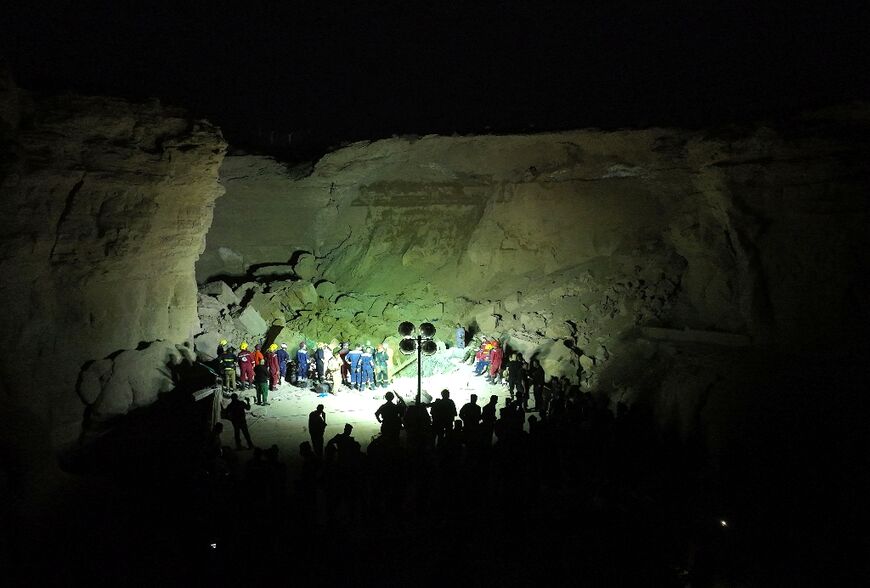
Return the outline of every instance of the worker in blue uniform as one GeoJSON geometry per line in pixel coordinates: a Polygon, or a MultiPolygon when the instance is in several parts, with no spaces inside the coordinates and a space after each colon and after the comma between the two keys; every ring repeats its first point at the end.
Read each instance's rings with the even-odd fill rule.
{"type": "Polygon", "coordinates": [[[362,354],[362,345],[358,345],[346,355],[346,359],[350,365],[350,377],[351,387],[354,388],[359,389],[360,377],[360,365],[362,354]]]}
{"type": "Polygon", "coordinates": [[[372,347],[366,347],[361,356],[360,361],[360,390],[365,390],[367,384],[370,388],[374,387],[374,364],[372,351],[372,347]]]}
{"type": "Polygon", "coordinates": [[[301,341],[296,355],[298,374],[298,380],[300,384],[303,384],[308,377],[308,371],[309,363],[306,343],[301,341]]]}

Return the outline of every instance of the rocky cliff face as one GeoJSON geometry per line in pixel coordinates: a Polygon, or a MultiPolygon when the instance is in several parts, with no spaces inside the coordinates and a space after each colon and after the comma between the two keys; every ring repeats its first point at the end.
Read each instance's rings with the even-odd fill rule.
{"type": "Polygon", "coordinates": [[[12,434],[16,448],[57,445],[76,437],[84,412],[109,416],[153,402],[159,392],[173,387],[167,366],[190,356],[190,339],[199,329],[193,268],[211,221],[214,200],[223,192],[216,179],[226,146],[217,128],[157,103],[132,104],[116,99],[69,96],[35,100],[7,82],[0,87],[0,135],[3,157],[0,172],[0,203],[4,225],[0,255],[0,295],[9,307],[2,324],[2,338],[11,356],[0,368],[4,407],[15,413],[10,419],[20,429],[12,434]]]}
{"type": "Polygon", "coordinates": [[[327,155],[308,173],[298,173],[266,157],[227,157],[221,173],[228,193],[220,202],[197,273],[201,283],[220,275],[238,283],[253,277],[263,284],[284,277],[314,286],[302,302],[273,294],[290,282],[240,291],[258,294],[256,307],[268,322],[287,323],[315,338],[326,332],[351,336],[392,328],[398,318],[477,324],[481,329],[523,339],[534,349],[549,340],[569,338],[588,351],[638,325],[737,333],[754,342],[786,347],[808,340],[841,339],[852,329],[856,284],[866,260],[856,255],[866,244],[867,142],[855,133],[868,125],[860,113],[829,113],[797,122],[785,133],[762,127],[727,138],[661,129],[607,133],[590,131],[530,136],[395,139],[355,145],[327,155]]]}
{"type": "MultiPolygon", "coordinates": [[[[539,357],[549,374],[567,374],[591,390],[607,388],[615,398],[631,399],[638,395],[638,381],[655,372],[658,384],[668,379],[663,372],[629,370],[633,361],[670,366],[676,348],[726,349],[716,365],[726,365],[740,347],[790,353],[832,344],[849,349],[864,344],[860,325],[868,315],[857,294],[866,265],[870,141],[866,108],[820,112],[777,128],[761,127],[714,135],[665,129],[613,132],[582,131],[524,136],[398,138],[352,145],[324,156],[312,169],[291,169],[267,157],[228,156],[220,172],[228,193],[220,200],[196,274],[202,284],[200,308],[207,331],[199,337],[201,351],[213,349],[218,333],[238,337],[262,334],[270,325],[283,326],[285,340],[378,339],[393,334],[399,320],[433,321],[446,338],[456,322],[506,339],[513,348],[539,357]],[[625,368],[620,379],[606,368],[614,360],[625,368]],[[265,320],[240,324],[243,310],[265,320]],[[236,292],[214,281],[222,277],[236,292]]],[[[700,392],[689,390],[679,405],[696,414],[700,392]]]]}

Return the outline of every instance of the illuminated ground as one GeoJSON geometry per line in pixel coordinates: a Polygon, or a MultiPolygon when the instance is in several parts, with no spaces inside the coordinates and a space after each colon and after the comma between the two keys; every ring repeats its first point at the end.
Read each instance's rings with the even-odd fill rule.
{"type": "MultiPolygon", "coordinates": [[[[374,416],[375,411],[384,401],[383,395],[390,389],[399,392],[404,396],[416,394],[416,377],[396,377],[391,388],[360,392],[344,388],[337,393],[321,397],[309,390],[283,383],[279,389],[269,394],[269,406],[253,406],[248,419],[250,433],[255,446],[266,448],[275,443],[280,448],[282,459],[286,462],[297,461],[299,443],[310,440],[307,428],[308,415],[319,403],[324,405],[328,424],[325,435],[327,441],[335,434],[342,432],[345,422],[354,426],[353,435],[365,451],[372,438],[379,433],[379,426],[374,416]]],[[[499,396],[499,408],[503,407],[508,394],[505,386],[488,384],[484,377],[475,377],[471,366],[457,363],[454,373],[435,375],[423,378],[423,390],[437,398],[443,388],[449,389],[458,411],[468,401],[471,394],[477,393],[479,405],[484,405],[492,394],[499,396]]],[[[233,440],[231,423],[225,421],[224,443],[232,446],[233,440]]],[[[244,391],[243,396],[249,395],[253,400],[254,390],[244,391]]]]}

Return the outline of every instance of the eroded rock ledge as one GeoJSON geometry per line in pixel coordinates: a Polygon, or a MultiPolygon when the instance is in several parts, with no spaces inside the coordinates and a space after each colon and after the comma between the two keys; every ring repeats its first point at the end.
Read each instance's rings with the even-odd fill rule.
{"type": "Polygon", "coordinates": [[[222,193],[217,174],[226,149],[218,128],[156,103],[133,104],[117,99],[71,96],[36,99],[5,81],[0,84],[0,136],[3,158],[0,170],[0,208],[5,223],[0,259],[0,294],[9,306],[2,324],[2,337],[15,359],[3,363],[0,378],[5,406],[18,412],[12,419],[24,428],[13,444],[26,447],[25,437],[44,446],[76,438],[86,404],[96,413],[111,416],[154,401],[158,393],[172,386],[164,365],[191,357],[190,339],[199,329],[194,263],[203,249],[215,199],[222,193]]]}

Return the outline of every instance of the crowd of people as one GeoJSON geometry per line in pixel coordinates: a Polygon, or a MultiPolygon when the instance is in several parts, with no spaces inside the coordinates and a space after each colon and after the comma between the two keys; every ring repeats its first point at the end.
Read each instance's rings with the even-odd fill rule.
{"type": "Polygon", "coordinates": [[[310,353],[306,342],[300,342],[294,356],[290,356],[287,343],[271,343],[263,352],[264,342],[256,343],[252,352],[247,342],[240,342],[238,351],[223,339],[217,348],[216,359],[220,372],[222,389],[226,392],[234,392],[238,389],[256,389],[257,405],[268,405],[268,392],[276,390],[283,382],[306,388],[311,383],[326,384],[329,390],[338,390],[340,386],[360,391],[388,386],[392,378],[392,365],[393,351],[386,342],[376,346],[359,344],[352,348],[348,342],[333,346],[323,343],[317,343],[314,352],[310,353]]]}
{"type": "MultiPolygon", "coordinates": [[[[287,469],[265,451],[258,451],[245,466],[237,453],[223,444],[220,424],[212,431],[205,462],[211,480],[226,487],[228,493],[253,486],[250,495],[268,498],[261,511],[269,512],[268,504],[280,510],[290,498],[299,528],[328,529],[335,524],[358,526],[372,525],[407,516],[442,517],[473,529],[494,513],[479,510],[466,497],[483,497],[492,505],[514,505],[546,511],[545,495],[571,490],[584,505],[604,509],[629,509],[632,514],[646,509],[648,497],[630,495],[641,481],[663,472],[647,427],[622,403],[613,413],[605,400],[581,391],[578,386],[553,377],[541,387],[541,403],[528,412],[520,389],[536,383],[518,378],[512,398],[493,395],[481,404],[473,394],[467,403],[457,406],[446,389],[435,400],[418,406],[388,391],[374,414],[381,429],[364,450],[351,425],[343,423],[330,435],[333,425],[322,404],[312,410],[307,421],[310,439],[299,445],[300,468],[292,474],[292,484],[286,485],[287,469]]],[[[257,533],[280,534],[280,529],[257,527],[257,533]]],[[[240,514],[249,525],[253,513],[240,514]]],[[[562,546],[552,546],[560,554],[562,546]]]]}

